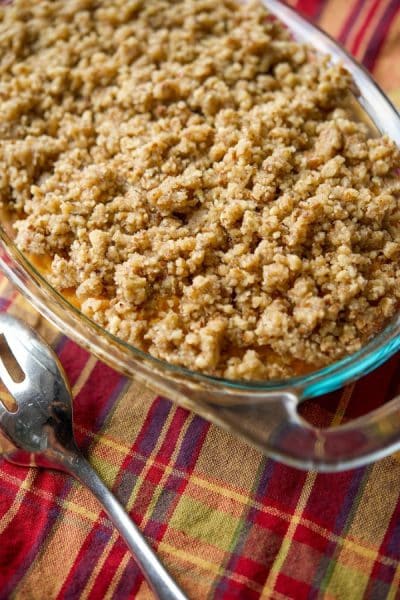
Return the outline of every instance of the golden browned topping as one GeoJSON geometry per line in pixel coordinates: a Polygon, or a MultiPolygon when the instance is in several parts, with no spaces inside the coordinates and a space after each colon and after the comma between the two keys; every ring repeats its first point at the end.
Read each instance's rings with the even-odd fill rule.
{"type": "Polygon", "coordinates": [[[31,254],[52,257],[48,278],[59,290],[75,290],[83,312],[113,333],[171,363],[231,378],[264,379],[290,376],[306,368],[324,365],[356,350],[394,314],[400,297],[400,183],[395,171],[400,165],[398,148],[386,137],[372,137],[350,106],[351,78],[344,69],[312,56],[258,5],[242,6],[230,0],[17,0],[12,7],[0,8],[0,201],[20,214],[16,226],[18,247],[31,254]]]}

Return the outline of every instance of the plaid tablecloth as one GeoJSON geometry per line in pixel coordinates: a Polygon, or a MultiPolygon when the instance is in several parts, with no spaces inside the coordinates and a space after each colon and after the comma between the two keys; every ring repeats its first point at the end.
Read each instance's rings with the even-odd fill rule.
{"type": "MultiPolygon", "coordinates": [[[[19,315],[41,330],[57,351],[73,386],[77,441],[104,480],[125,505],[190,599],[335,599],[346,600],[400,598],[400,456],[393,456],[373,465],[331,476],[294,470],[269,459],[227,433],[123,377],[96,360],[41,320],[4,279],[0,279],[0,309],[19,315]]],[[[48,600],[152,598],[151,593],[124,544],[91,494],[63,474],[15,467],[0,458],[0,599],[48,600]]],[[[310,15],[351,50],[400,101],[400,79],[400,0],[299,0],[293,4],[310,15]]],[[[400,356],[396,356],[379,370],[343,391],[305,404],[303,414],[319,425],[335,424],[365,412],[400,392],[400,356]]]]}

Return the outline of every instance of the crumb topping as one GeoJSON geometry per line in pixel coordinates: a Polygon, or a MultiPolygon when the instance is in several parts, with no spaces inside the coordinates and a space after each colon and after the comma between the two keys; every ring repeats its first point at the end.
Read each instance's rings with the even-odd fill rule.
{"type": "Polygon", "coordinates": [[[400,153],[388,137],[373,136],[352,107],[352,80],[347,71],[296,42],[259,2],[244,5],[228,0],[15,0],[12,6],[0,7],[0,203],[16,215],[16,243],[25,253],[48,260],[47,278],[60,292],[73,289],[82,311],[110,332],[168,362],[232,379],[266,379],[290,376],[325,365],[359,349],[397,311],[400,295],[400,153]]]}

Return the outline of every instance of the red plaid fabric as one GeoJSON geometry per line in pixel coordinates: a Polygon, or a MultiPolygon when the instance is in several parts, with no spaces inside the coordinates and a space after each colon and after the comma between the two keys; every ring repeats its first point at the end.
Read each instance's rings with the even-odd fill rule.
{"type": "MultiPolygon", "coordinates": [[[[400,501],[399,497],[400,463],[398,454],[367,467],[333,475],[302,472],[272,461],[226,432],[119,375],[96,360],[41,320],[4,279],[0,279],[0,309],[21,316],[39,329],[57,351],[73,387],[76,440],[109,487],[117,494],[190,599],[303,599],[375,600],[400,598],[400,501]]],[[[61,473],[15,467],[0,457],[0,600],[144,599],[153,597],[125,546],[90,493],[61,473]]],[[[400,4],[399,0],[299,0],[291,3],[320,23],[361,59],[395,98],[400,96],[400,4]]],[[[340,392],[305,403],[302,414],[323,427],[364,413],[400,392],[400,356],[395,356],[379,370],[340,392]]]]}

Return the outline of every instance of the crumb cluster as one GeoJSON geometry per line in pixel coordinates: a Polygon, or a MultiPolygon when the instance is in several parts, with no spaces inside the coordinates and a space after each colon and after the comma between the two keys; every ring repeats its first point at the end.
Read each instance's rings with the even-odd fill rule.
{"type": "Polygon", "coordinates": [[[168,362],[232,379],[265,379],[291,376],[329,363],[360,348],[396,312],[400,295],[400,204],[399,151],[387,137],[374,137],[351,106],[352,79],[342,67],[312,55],[258,4],[241,5],[232,0],[19,0],[0,11],[0,202],[16,215],[16,242],[31,257],[48,257],[47,279],[60,291],[73,290],[83,312],[110,332],[168,362]]]}

